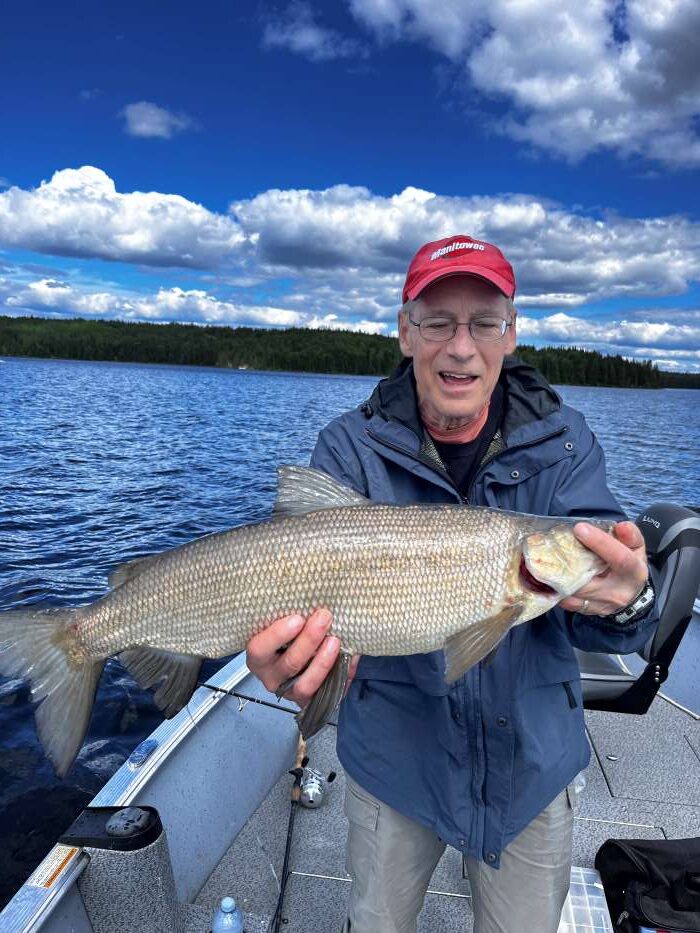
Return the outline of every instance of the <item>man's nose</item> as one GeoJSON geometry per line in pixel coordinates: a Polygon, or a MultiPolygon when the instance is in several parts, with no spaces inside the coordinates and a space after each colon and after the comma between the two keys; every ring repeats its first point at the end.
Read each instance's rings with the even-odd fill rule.
{"type": "Polygon", "coordinates": [[[469,323],[459,321],[456,325],[456,330],[454,335],[448,343],[448,351],[453,355],[463,357],[472,355],[475,351],[475,343],[469,328],[469,323]]]}

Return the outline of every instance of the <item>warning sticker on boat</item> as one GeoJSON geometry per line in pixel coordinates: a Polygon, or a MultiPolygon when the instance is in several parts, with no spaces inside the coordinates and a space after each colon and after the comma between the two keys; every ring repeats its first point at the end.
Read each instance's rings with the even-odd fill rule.
{"type": "Polygon", "coordinates": [[[79,852],[79,848],[62,845],[58,844],[53,848],[26,883],[31,886],[46,888],[51,888],[66,867],[79,852]]]}

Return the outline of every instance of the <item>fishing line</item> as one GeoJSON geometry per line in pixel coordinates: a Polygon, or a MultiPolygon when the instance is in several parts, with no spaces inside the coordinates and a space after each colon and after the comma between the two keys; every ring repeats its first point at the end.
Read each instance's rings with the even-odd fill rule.
{"type": "Polygon", "coordinates": [[[198,728],[198,724],[193,715],[190,709],[190,704],[193,698],[194,693],[188,701],[185,707],[193,727],[196,731],[198,728]]]}

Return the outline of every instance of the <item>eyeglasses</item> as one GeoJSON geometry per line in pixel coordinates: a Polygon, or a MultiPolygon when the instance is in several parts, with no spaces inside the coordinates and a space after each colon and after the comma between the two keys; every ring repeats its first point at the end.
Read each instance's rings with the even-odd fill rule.
{"type": "Polygon", "coordinates": [[[414,321],[408,316],[409,322],[418,328],[421,335],[426,341],[439,342],[446,342],[452,339],[455,335],[459,326],[467,326],[473,341],[495,341],[500,339],[505,335],[507,328],[513,324],[512,320],[508,321],[499,317],[481,317],[475,318],[468,322],[459,322],[450,317],[427,317],[418,322],[414,321]]]}

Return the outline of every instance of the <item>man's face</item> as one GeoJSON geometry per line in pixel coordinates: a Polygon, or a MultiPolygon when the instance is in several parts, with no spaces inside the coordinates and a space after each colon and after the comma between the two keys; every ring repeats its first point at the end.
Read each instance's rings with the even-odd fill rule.
{"type": "MultiPolygon", "coordinates": [[[[425,341],[416,327],[399,314],[399,339],[402,352],[413,360],[420,412],[426,421],[444,429],[469,423],[478,417],[489,400],[498,380],[505,355],[514,352],[516,339],[515,326],[508,327],[504,336],[496,341],[475,341],[466,326],[458,327],[454,337],[446,342],[425,341]]],[[[418,322],[428,317],[448,317],[462,323],[485,317],[511,320],[510,303],[496,287],[481,279],[468,275],[454,275],[433,283],[422,292],[411,313],[412,320],[418,322]]]]}

